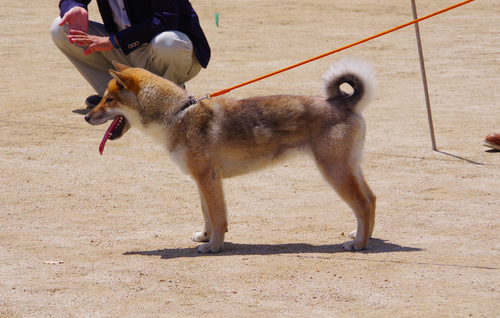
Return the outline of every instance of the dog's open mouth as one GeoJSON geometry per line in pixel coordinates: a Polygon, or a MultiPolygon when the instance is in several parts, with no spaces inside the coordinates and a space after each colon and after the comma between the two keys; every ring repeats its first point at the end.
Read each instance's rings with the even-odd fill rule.
{"type": "Polygon", "coordinates": [[[113,140],[118,138],[122,136],[124,128],[126,124],[126,119],[122,116],[117,116],[113,121],[107,130],[103,138],[99,147],[99,151],[101,155],[102,155],[105,145],[108,139],[113,140]]]}

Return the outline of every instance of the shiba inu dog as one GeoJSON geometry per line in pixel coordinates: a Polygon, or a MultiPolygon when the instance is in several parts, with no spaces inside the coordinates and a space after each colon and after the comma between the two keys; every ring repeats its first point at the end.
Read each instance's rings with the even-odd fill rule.
{"type": "Polygon", "coordinates": [[[364,179],[360,166],[360,161],[365,135],[365,123],[361,111],[373,99],[375,87],[375,74],[366,63],[351,59],[345,59],[334,64],[323,76],[326,98],[286,95],[255,97],[239,100],[217,97],[196,102],[185,90],[170,82],[147,71],[114,63],[117,71],[109,70],[113,78],[109,84],[101,102],[85,116],[86,121],[95,126],[114,120],[105,135],[100,147],[101,155],[107,139],[116,140],[132,127],[151,137],[166,149],[173,161],[185,172],[192,176],[198,186],[204,220],[204,228],[192,235],[192,240],[206,243],[199,246],[198,252],[219,252],[223,246],[224,237],[228,227],[222,179],[250,172],[277,162],[298,151],[311,154],[325,179],[354,212],[357,222],[357,230],[350,234],[354,239],[343,244],[345,250],[361,250],[365,248],[374,229],[376,198],[364,179]],[[352,93],[346,93],[339,87],[346,82],[352,87],[352,93]]]}

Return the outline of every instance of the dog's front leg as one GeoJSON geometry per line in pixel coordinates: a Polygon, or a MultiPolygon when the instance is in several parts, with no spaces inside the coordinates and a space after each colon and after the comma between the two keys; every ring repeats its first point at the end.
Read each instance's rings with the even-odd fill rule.
{"type": "Polygon", "coordinates": [[[206,211],[205,222],[205,230],[207,231],[211,229],[211,234],[207,233],[196,237],[200,239],[204,236],[210,241],[202,245],[198,249],[199,252],[204,253],[210,252],[217,253],[222,249],[225,233],[227,229],[226,208],[222,186],[221,173],[218,171],[212,169],[208,169],[193,176],[196,180],[202,201],[202,208],[206,211]]]}
{"type": "Polygon", "coordinates": [[[203,196],[199,187],[198,188],[199,194],[204,221],[204,226],[202,231],[196,232],[192,235],[191,239],[196,242],[209,242],[211,237],[212,231],[212,225],[209,218],[206,202],[203,196]]]}

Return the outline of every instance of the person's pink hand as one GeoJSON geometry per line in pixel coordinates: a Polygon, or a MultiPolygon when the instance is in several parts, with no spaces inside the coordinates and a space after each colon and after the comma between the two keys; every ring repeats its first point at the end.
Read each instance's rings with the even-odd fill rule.
{"type": "Polygon", "coordinates": [[[84,8],[76,6],[71,9],[63,16],[59,25],[61,27],[67,23],[69,31],[75,30],[85,32],[85,34],[88,30],[88,12],[84,8]]]}
{"type": "Polygon", "coordinates": [[[89,35],[83,31],[73,30],[69,32],[68,38],[71,43],[75,43],[78,45],[89,45],[83,50],[84,55],[88,55],[94,52],[106,51],[110,51],[114,48],[111,42],[108,37],[102,37],[93,35],[89,35]]]}

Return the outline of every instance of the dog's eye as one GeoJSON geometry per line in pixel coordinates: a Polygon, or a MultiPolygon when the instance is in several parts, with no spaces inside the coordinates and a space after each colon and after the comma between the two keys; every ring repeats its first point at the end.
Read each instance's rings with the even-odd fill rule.
{"type": "Polygon", "coordinates": [[[112,98],[107,98],[106,101],[106,103],[110,103],[111,102],[115,100],[112,98]]]}

